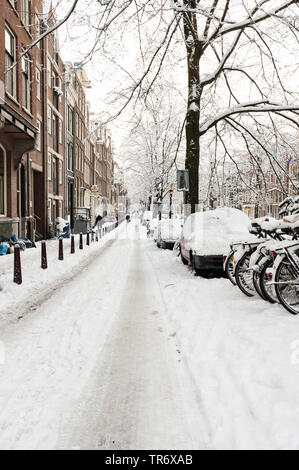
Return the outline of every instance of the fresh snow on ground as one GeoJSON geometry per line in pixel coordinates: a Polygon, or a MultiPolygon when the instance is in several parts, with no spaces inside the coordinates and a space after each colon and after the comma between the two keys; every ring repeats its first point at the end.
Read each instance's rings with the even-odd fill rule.
{"type": "Polygon", "coordinates": [[[22,253],[24,283],[21,287],[12,284],[12,255],[0,260],[0,426],[0,449],[106,448],[143,449],[209,448],[214,449],[298,449],[299,405],[299,349],[298,318],[289,314],[280,306],[272,306],[260,300],[247,298],[227,280],[197,278],[171,252],[160,250],[146,236],[146,229],[134,223],[126,223],[100,241],[71,257],[67,241],[64,263],[57,260],[57,241],[48,242],[49,270],[41,271],[39,249],[22,253]]]}
{"type": "Polygon", "coordinates": [[[288,314],[280,305],[272,306],[258,299],[247,298],[226,279],[207,279],[196,277],[187,269],[171,253],[150,247],[149,254],[157,273],[167,308],[168,317],[174,328],[181,346],[182,356],[196,384],[202,408],[206,418],[211,447],[218,449],[299,449],[299,442],[297,432],[299,425],[299,347],[298,318],[288,314]]]}

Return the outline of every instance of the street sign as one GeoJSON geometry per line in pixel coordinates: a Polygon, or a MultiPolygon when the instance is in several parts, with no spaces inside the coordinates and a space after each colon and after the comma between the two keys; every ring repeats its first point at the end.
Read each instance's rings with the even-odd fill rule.
{"type": "Polygon", "coordinates": [[[189,171],[187,170],[177,170],[177,190],[180,191],[188,192],[190,190],[189,177],[189,171]]]}

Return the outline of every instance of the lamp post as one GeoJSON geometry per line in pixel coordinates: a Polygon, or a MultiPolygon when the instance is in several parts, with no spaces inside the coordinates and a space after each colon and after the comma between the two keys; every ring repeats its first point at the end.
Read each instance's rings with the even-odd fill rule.
{"type": "Polygon", "coordinates": [[[169,195],[170,193],[170,207],[169,218],[172,219],[172,210],[173,196],[174,188],[174,184],[170,184],[169,195]]]}

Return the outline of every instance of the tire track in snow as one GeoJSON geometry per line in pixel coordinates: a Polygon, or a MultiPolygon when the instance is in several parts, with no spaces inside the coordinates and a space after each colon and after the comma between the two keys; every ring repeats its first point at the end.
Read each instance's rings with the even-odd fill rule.
{"type": "Polygon", "coordinates": [[[152,266],[144,252],[144,245],[139,241],[135,241],[127,283],[118,313],[103,350],[103,354],[93,372],[94,380],[85,390],[69,427],[74,430],[71,436],[62,441],[62,448],[104,449],[186,449],[202,447],[203,437],[197,430],[203,431],[202,422],[194,428],[186,412],[185,393],[186,383],[182,384],[178,368],[178,357],[164,332],[166,330],[164,318],[165,310],[160,291],[152,266]]]}

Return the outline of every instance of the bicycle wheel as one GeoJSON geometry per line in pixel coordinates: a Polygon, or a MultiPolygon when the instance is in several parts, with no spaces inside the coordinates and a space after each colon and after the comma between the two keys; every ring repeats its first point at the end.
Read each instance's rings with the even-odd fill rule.
{"type": "Polygon", "coordinates": [[[249,269],[251,253],[245,253],[242,257],[238,262],[236,266],[235,273],[235,277],[237,284],[240,289],[246,296],[250,297],[254,297],[256,292],[253,284],[253,280],[252,271],[249,269]]]}
{"type": "Polygon", "coordinates": [[[253,271],[253,285],[257,293],[261,298],[261,299],[266,301],[267,300],[264,296],[261,290],[260,283],[260,272],[258,271],[253,271]]]}
{"type": "Polygon", "coordinates": [[[280,264],[277,269],[275,277],[275,288],[277,297],[280,302],[290,313],[295,315],[299,314],[299,277],[290,263],[285,256],[280,264]]]}
{"type": "Polygon", "coordinates": [[[273,285],[269,285],[269,281],[267,275],[267,269],[273,267],[274,262],[273,258],[269,258],[263,266],[260,273],[260,285],[261,291],[266,300],[274,304],[278,302],[277,298],[275,294],[275,289],[273,289],[273,285]]]}
{"type": "Polygon", "coordinates": [[[228,258],[226,262],[225,272],[227,276],[231,283],[235,286],[237,285],[235,278],[234,271],[234,262],[233,264],[234,258],[234,252],[233,252],[228,255],[228,258]]]}

